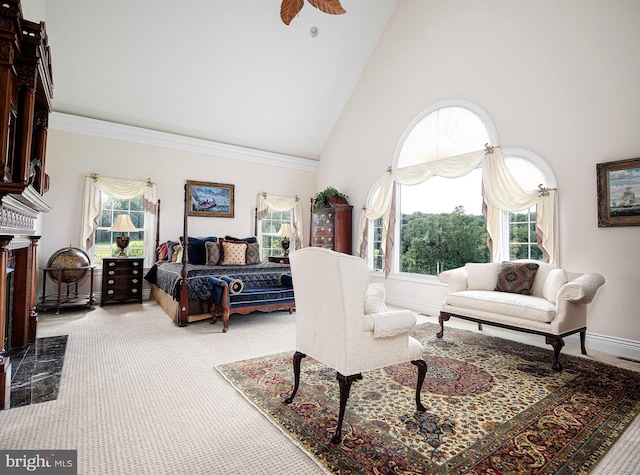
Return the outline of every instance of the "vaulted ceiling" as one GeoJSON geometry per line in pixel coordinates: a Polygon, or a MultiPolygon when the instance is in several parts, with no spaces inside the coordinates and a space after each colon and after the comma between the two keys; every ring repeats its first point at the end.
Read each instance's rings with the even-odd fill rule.
{"type": "Polygon", "coordinates": [[[32,21],[46,20],[52,54],[54,81],[54,111],[104,120],[317,160],[398,0],[340,0],[346,14],[329,16],[307,3],[287,27],[280,18],[280,0],[145,0],[22,0],[25,17],[32,21]],[[29,14],[43,11],[46,18],[31,18],[29,14]]]}

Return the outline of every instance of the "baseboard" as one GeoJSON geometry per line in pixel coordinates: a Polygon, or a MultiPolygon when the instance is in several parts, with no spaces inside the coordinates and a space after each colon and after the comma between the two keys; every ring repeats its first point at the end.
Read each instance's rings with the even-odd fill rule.
{"type": "MultiPolygon", "coordinates": [[[[592,333],[587,330],[586,339],[586,344],[587,352],[592,349],[635,361],[640,362],[640,342],[609,336],[592,333]]],[[[387,304],[415,311],[426,315],[435,316],[439,315],[440,309],[440,305],[410,299],[391,297],[386,297],[387,304]]],[[[579,339],[578,335],[571,335],[565,339],[565,342],[577,345],[579,345],[579,339]]]]}
{"type": "Polygon", "coordinates": [[[640,342],[636,341],[587,332],[586,342],[587,350],[588,352],[590,348],[600,351],[619,356],[620,357],[638,362],[640,362],[640,342]]]}
{"type": "Polygon", "coordinates": [[[439,315],[440,310],[440,306],[428,303],[423,301],[419,301],[410,299],[389,297],[387,295],[386,303],[390,305],[408,309],[416,312],[421,313],[426,315],[435,316],[439,315]]]}

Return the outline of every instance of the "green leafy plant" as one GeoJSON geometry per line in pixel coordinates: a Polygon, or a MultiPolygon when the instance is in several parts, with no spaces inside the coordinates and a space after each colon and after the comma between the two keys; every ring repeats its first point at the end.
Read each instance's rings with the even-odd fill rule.
{"type": "Polygon", "coordinates": [[[327,187],[322,191],[317,193],[314,197],[314,208],[316,209],[325,207],[329,205],[327,198],[335,198],[348,199],[348,196],[338,191],[332,187],[327,187]]]}

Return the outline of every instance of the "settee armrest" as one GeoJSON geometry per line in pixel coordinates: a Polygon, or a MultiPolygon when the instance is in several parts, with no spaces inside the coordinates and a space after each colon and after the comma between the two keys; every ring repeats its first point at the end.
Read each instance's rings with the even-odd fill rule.
{"type": "Polygon", "coordinates": [[[581,275],[575,279],[567,283],[561,287],[557,295],[557,300],[567,300],[573,303],[589,304],[593,300],[599,287],[605,283],[605,279],[602,275],[595,273],[588,273],[581,275]]]}
{"type": "Polygon", "coordinates": [[[467,290],[467,273],[465,267],[460,267],[450,270],[444,271],[438,274],[438,279],[442,282],[448,284],[449,290],[448,288],[449,293],[454,292],[467,290]]]}
{"type": "Polygon", "coordinates": [[[374,338],[380,338],[391,337],[410,333],[417,321],[417,317],[412,311],[406,310],[394,311],[370,314],[364,316],[364,331],[373,331],[374,338]]]}

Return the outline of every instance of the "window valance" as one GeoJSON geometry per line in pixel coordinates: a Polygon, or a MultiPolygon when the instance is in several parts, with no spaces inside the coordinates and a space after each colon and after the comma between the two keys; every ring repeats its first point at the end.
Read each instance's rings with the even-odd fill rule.
{"type": "MultiPolygon", "coordinates": [[[[134,180],[104,177],[92,173],[85,178],[85,187],[83,208],[81,246],[86,251],[90,251],[94,244],[94,237],[95,231],[98,227],[99,220],[102,209],[102,192],[119,199],[132,199],[142,195],[145,212],[144,226],[145,243],[152,242],[151,238],[154,234],[155,218],[157,195],[156,184],[149,179],[145,180],[134,180]]],[[[144,245],[145,266],[150,266],[154,260],[154,252],[153,245],[144,245]]]]}
{"type": "Polygon", "coordinates": [[[484,198],[487,209],[487,230],[492,243],[492,260],[499,260],[502,236],[500,228],[500,211],[516,212],[537,205],[537,229],[542,238],[540,244],[550,263],[558,265],[557,224],[556,214],[557,204],[557,195],[555,190],[546,189],[538,190],[524,190],[514,178],[506,165],[499,147],[492,147],[487,145],[485,149],[448,157],[432,156],[430,160],[414,165],[395,169],[389,168],[382,178],[379,190],[364,209],[360,217],[358,233],[358,251],[361,257],[366,256],[368,221],[383,217],[383,235],[387,237],[382,242],[385,259],[385,274],[389,274],[395,215],[395,206],[391,206],[395,198],[396,184],[405,185],[415,185],[423,182],[433,176],[452,178],[461,177],[482,165],[484,198]]]}
{"type": "Polygon", "coordinates": [[[302,249],[303,233],[302,209],[300,199],[296,196],[294,197],[273,195],[263,192],[258,194],[257,215],[258,220],[263,219],[268,213],[269,209],[276,211],[287,211],[292,210],[292,231],[294,236],[295,249],[302,249]]]}

